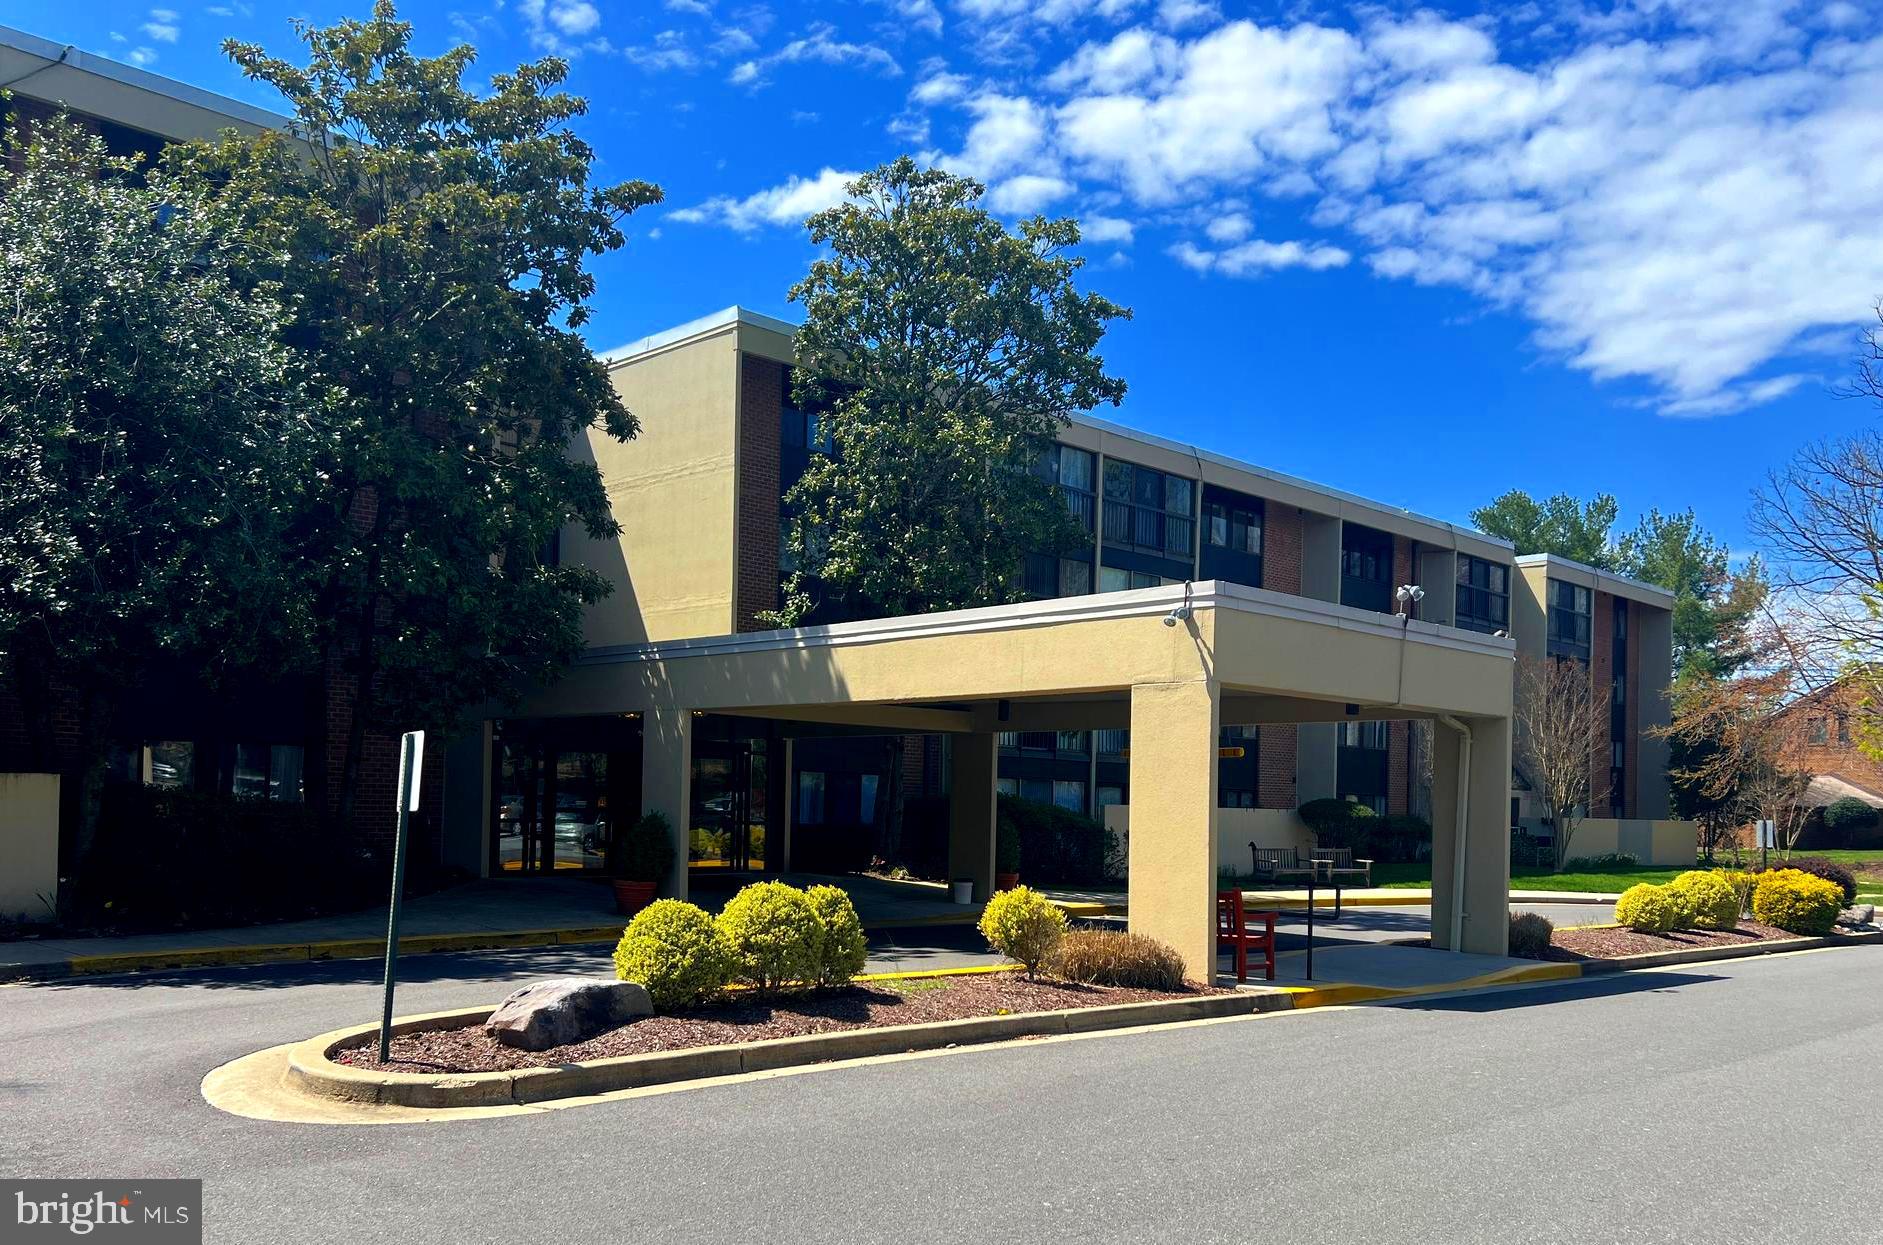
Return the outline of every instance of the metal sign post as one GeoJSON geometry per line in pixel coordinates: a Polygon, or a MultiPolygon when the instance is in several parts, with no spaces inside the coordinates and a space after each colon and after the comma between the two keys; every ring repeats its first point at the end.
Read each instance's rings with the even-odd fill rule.
{"type": "Polygon", "coordinates": [[[1770,819],[1760,819],[1757,823],[1758,846],[1761,850],[1761,863],[1762,869],[1768,864],[1768,851],[1776,847],[1776,829],[1775,822],[1770,819]]]}
{"type": "Polygon", "coordinates": [[[424,741],[424,732],[407,732],[402,736],[399,775],[399,789],[384,973],[382,1017],[379,1033],[378,1056],[382,1064],[388,1061],[394,1001],[395,975],[410,813],[417,810],[424,741]]]}

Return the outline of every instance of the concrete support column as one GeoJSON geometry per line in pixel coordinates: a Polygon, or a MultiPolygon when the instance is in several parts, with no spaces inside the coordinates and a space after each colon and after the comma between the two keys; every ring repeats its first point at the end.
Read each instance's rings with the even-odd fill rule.
{"type": "Polygon", "coordinates": [[[443,862],[447,865],[462,868],[477,876],[486,876],[490,868],[491,799],[492,791],[491,770],[493,734],[491,721],[483,721],[461,736],[446,741],[444,748],[444,770],[441,814],[443,862]]]}
{"type": "Polygon", "coordinates": [[[660,894],[685,900],[688,893],[688,855],[691,797],[690,792],[693,725],[694,719],[690,709],[653,708],[642,715],[642,813],[660,812],[666,816],[673,828],[675,853],[673,865],[660,894]]]}
{"type": "Polygon", "coordinates": [[[1176,683],[1143,684],[1132,687],[1131,722],[1129,853],[1129,924],[1132,931],[1162,940],[1180,952],[1190,978],[1211,983],[1215,978],[1216,942],[1214,899],[1217,864],[1217,745],[1220,696],[1213,680],[1176,683]]]}
{"type": "Polygon", "coordinates": [[[974,900],[981,903],[993,895],[995,867],[995,830],[997,815],[997,734],[989,732],[956,735],[950,738],[950,760],[948,880],[972,879],[974,900]]]}
{"type": "Polygon", "coordinates": [[[1434,947],[1501,956],[1508,950],[1510,821],[1511,727],[1509,718],[1472,718],[1463,720],[1471,733],[1469,767],[1465,774],[1463,842],[1459,844],[1459,776],[1463,750],[1460,734],[1442,721],[1434,724],[1433,769],[1433,872],[1432,937],[1434,947]],[[1464,860],[1464,886],[1461,895],[1455,887],[1456,867],[1461,846],[1464,860]],[[1463,916],[1457,947],[1452,946],[1453,917],[1462,906],[1463,916]]]}

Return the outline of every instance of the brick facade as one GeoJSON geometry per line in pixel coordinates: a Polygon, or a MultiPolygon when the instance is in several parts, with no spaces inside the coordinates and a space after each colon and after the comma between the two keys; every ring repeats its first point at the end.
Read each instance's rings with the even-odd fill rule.
{"type": "Polygon", "coordinates": [[[737,469],[736,629],[741,632],[766,629],[756,616],[777,607],[779,600],[780,417],[788,394],[789,370],[786,365],[754,355],[740,354],[740,370],[737,469]]]}
{"type": "Polygon", "coordinates": [[[1785,748],[1787,763],[1819,776],[1831,776],[1883,797],[1883,762],[1866,755],[1858,747],[1857,719],[1875,713],[1860,704],[1868,687],[1867,681],[1841,681],[1811,695],[1786,712],[1795,719],[1785,748]],[[1813,742],[1813,729],[1815,721],[1822,721],[1823,742],[1813,742]]]}
{"type": "Polygon", "coordinates": [[[1301,592],[1303,549],[1302,511],[1294,506],[1277,505],[1265,507],[1263,537],[1262,588],[1297,595],[1301,592]]]}
{"type": "Polygon", "coordinates": [[[1297,728],[1286,724],[1259,725],[1256,742],[1258,759],[1257,784],[1257,807],[1269,809],[1294,809],[1297,805],[1297,728]]]}

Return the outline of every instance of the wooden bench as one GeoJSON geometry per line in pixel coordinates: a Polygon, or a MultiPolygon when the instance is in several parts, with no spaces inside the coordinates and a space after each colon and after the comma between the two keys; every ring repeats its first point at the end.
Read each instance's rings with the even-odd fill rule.
{"type": "Polygon", "coordinates": [[[1245,911],[1242,892],[1238,890],[1218,891],[1217,900],[1218,923],[1217,946],[1227,945],[1233,948],[1236,977],[1239,982],[1247,980],[1249,951],[1259,951],[1264,955],[1267,981],[1275,981],[1275,927],[1277,915],[1274,911],[1250,913],[1245,911]]]}
{"type": "Polygon", "coordinates": [[[1287,878],[1307,879],[1314,874],[1316,867],[1300,859],[1295,848],[1261,848],[1251,841],[1250,846],[1253,859],[1253,877],[1257,882],[1275,881],[1287,878]]]}
{"type": "Polygon", "coordinates": [[[1309,854],[1311,867],[1330,879],[1359,877],[1361,886],[1371,887],[1370,871],[1373,861],[1369,859],[1355,859],[1350,848],[1311,848],[1309,854]]]}

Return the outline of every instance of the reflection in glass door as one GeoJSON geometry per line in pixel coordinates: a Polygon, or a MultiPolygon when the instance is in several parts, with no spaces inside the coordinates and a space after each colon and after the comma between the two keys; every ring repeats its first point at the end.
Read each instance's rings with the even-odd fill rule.
{"type": "Polygon", "coordinates": [[[618,808],[633,813],[637,800],[638,759],[623,723],[568,720],[552,727],[540,724],[506,724],[494,740],[494,827],[491,868],[497,876],[604,871],[618,808]]]}
{"type": "Polygon", "coordinates": [[[703,739],[696,736],[692,780],[692,816],[690,821],[688,863],[693,868],[733,871],[763,871],[766,867],[766,845],[770,803],[769,755],[766,738],[727,740],[703,739]]]}

